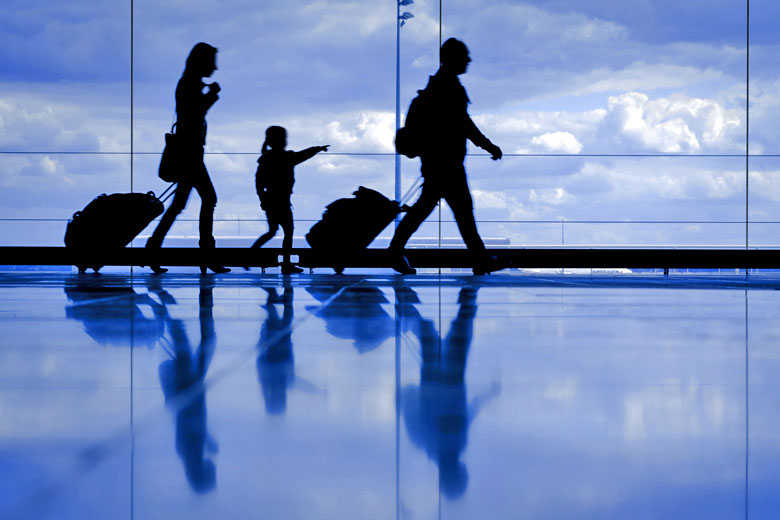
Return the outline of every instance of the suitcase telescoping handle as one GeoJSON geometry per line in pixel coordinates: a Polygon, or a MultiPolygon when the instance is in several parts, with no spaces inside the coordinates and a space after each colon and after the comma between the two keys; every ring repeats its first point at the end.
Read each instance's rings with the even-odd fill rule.
{"type": "Polygon", "coordinates": [[[416,193],[421,189],[423,181],[423,177],[417,177],[413,183],[410,187],[404,194],[401,199],[400,204],[404,209],[404,207],[408,208],[407,204],[416,193]]]}
{"type": "Polygon", "coordinates": [[[161,194],[158,199],[163,203],[165,203],[169,198],[175,194],[176,190],[175,187],[178,185],[175,183],[171,183],[161,194]]]}

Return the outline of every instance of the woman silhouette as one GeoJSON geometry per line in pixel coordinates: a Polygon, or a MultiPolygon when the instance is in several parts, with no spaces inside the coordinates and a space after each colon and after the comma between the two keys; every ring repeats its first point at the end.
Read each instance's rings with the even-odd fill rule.
{"type": "MultiPolygon", "coordinates": [[[[206,135],[206,112],[218,100],[220,87],[216,82],[205,84],[202,78],[210,77],[216,69],[216,48],[201,41],[193,47],[186,61],[185,70],[177,85],[175,94],[177,119],[176,125],[181,173],[174,199],[146,244],[146,248],[160,248],[164,238],[177,216],[185,207],[191,191],[194,187],[201,199],[199,227],[201,255],[200,268],[204,275],[209,268],[216,273],[225,273],[231,270],[218,264],[216,258],[215,241],[213,235],[213,216],[217,200],[216,194],[203,160],[206,135]]],[[[157,265],[149,265],[155,273],[163,273],[168,270],[157,265]]]]}

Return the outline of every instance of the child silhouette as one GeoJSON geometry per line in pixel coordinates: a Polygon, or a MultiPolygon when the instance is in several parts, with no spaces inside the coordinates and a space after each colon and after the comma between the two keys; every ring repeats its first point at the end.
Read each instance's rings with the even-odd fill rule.
{"type": "Polygon", "coordinates": [[[256,174],[256,187],[262,209],[266,212],[269,230],[255,241],[252,248],[258,248],[274,237],[279,227],[282,227],[284,234],[283,245],[283,260],[281,268],[283,274],[302,273],[302,269],[292,264],[290,260],[292,246],[294,225],[290,198],[294,182],[294,167],[320,152],[327,151],[329,145],[310,147],[297,152],[286,150],[287,140],[287,131],[281,126],[272,126],[267,129],[256,174]]]}

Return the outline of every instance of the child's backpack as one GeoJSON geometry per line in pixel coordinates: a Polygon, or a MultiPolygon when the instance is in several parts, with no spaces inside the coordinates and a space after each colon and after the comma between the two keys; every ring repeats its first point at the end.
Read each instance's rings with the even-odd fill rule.
{"type": "Polygon", "coordinates": [[[426,128],[429,121],[429,96],[425,90],[418,90],[418,94],[411,102],[407,114],[404,126],[398,129],[395,138],[395,148],[398,153],[410,158],[420,157],[425,147],[428,134],[426,128]]]}

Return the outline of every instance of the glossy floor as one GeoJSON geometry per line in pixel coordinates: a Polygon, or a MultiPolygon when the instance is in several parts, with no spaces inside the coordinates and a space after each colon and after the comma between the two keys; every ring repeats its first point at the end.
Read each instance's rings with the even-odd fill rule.
{"type": "Polygon", "coordinates": [[[229,274],[224,276],[0,274],[0,518],[215,518],[354,519],[569,518],[777,518],[780,513],[780,438],[780,276],[662,277],[495,276],[367,276],[229,274]]]}

